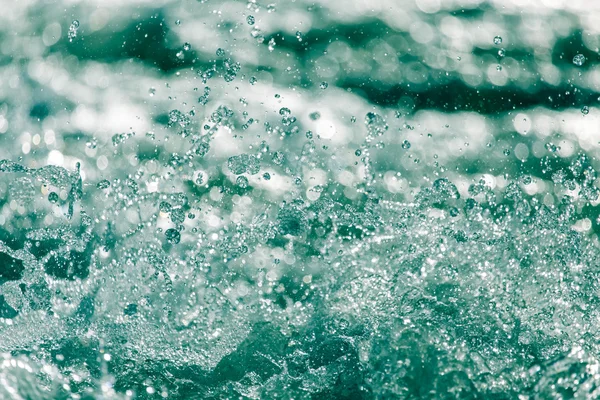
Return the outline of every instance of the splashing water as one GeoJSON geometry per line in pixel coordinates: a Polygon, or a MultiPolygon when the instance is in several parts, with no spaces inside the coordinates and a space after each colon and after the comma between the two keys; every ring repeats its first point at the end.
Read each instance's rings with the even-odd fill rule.
{"type": "MultiPolygon", "coordinates": [[[[590,38],[556,36],[551,24],[538,24],[547,42],[539,52],[523,37],[509,37],[510,52],[498,48],[504,41],[493,32],[460,43],[463,27],[509,32],[527,30],[538,9],[520,3],[513,9],[436,7],[434,2],[369,3],[368,11],[359,4],[304,1],[269,3],[251,0],[244,7],[232,1],[222,8],[203,0],[183,11],[178,3],[166,1],[161,11],[139,4],[102,9],[81,4],[86,31],[74,20],[68,31],[69,46],[61,46],[51,9],[41,23],[39,44],[0,68],[7,96],[0,113],[0,399],[172,399],[271,398],[317,399],[594,398],[600,397],[599,296],[600,223],[594,77],[572,66],[594,69],[596,61],[578,46],[593,46],[590,38]]],[[[22,48],[35,30],[21,32],[18,21],[9,27],[19,34],[6,37],[7,48],[22,48]]],[[[583,16],[600,12],[591,4],[580,10],[575,3],[570,12],[583,16]]],[[[548,10],[549,18],[560,18],[560,10],[548,10]]]]}

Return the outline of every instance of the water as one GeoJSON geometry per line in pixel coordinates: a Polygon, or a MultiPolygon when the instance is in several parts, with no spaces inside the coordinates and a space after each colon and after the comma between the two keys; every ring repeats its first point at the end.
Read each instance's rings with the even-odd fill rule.
{"type": "Polygon", "coordinates": [[[200,1],[180,2],[7,3],[2,17],[0,61],[0,399],[261,399],[438,399],[442,398],[555,399],[600,397],[599,288],[598,96],[594,76],[598,45],[593,23],[600,15],[599,5],[559,2],[550,7],[532,2],[349,1],[349,2],[200,1]]]}

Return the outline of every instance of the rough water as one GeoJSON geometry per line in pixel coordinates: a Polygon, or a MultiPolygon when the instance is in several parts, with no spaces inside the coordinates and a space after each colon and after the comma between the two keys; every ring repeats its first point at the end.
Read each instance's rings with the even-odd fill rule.
{"type": "Polygon", "coordinates": [[[600,399],[600,226],[598,79],[600,3],[556,0],[516,1],[451,0],[305,1],[87,1],[0,0],[0,227],[0,399],[600,399]]]}

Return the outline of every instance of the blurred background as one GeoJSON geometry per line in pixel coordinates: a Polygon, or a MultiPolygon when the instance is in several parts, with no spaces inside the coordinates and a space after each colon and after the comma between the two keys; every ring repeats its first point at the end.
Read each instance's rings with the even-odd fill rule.
{"type": "MultiPolygon", "coordinates": [[[[564,326],[559,340],[554,325],[515,344],[509,339],[527,326],[535,327],[543,299],[561,298],[564,308],[571,301],[555,263],[580,272],[594,263],[598,228],[598,184],[600,3],[580,0],[353,0],[349,1],[103,0],[0,0],[0,264],[1,366],[0,393],[7,398],[437,398],[458,398],[544,396],[554,376],[572,368],[588,376],[574,378],[564,392],[593,398],[598,381],[594,327],[598,320],[587,298],[579,311],[555,316],[564,326]],[[448,232],[420,215],[454,216],[449,267],[494,259],[510,271],[513,263],[540,266],[549,282],[516,296],[533,307],[520,314],[516,299],[507,300],[502,322],[468,322],[433,316],[448,295],[457,315],[480,309],[475,271],[433,272],[434,277],[466,282],[462,289],[430,289],[425,272],[429,257],[448,232]],[[532,216],[521,225],[501,225],[496,219],[517,196],[516,214],[542,209],[567,211],[544,225],[532,216]],[[468,198],[495,196],[489,222],[470,216],[468,198]],[[427,338],[402,337],[394,324],[412,319],[427,338]],[[504,348],[492,339],[481,345],[465,332],[481,328],[480,337],[505,329],[504,348]],[[564,252],[548,260],[532,260],[550,248],[564,252]],[[432,371],[435,358],[423,342],[446,354],[432,371]],[[449,325],[463,329],[441,344],[449,325]],[[395,297],[413,300],[412,306],[386,303],[395,297]],[[403,291],[410,278],[421,292],[403,291]],[[421,372],[407,366],[420,356],[421,372]],[[531,233],[532,223],[550,231],[531,233]],[[410,316],[431,306],[428,316],[410,316]],[[557,356],[562,364],[542,365],[557,356]],[[432,328],[431,318],[446,327],[432,328]],[[524,247],[521,235],[534,241],[524,247]]],[[[511,271],[488,283],[509,292],[511,271]]]]}

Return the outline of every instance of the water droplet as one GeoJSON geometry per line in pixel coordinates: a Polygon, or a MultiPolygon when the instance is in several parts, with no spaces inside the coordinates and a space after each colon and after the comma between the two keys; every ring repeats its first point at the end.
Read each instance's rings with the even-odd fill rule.
{"type": "Polygon", "coordinates": [[[244,154],[240,154],[242,155],[233,156],[228,159],[228,168],[230,172],[236,175],[240,175],[247,172],[251,175],[257,174],[260,170],[260,160],[253,155],[244,154]]]}
{"type": "Polygon", "coordinates": [[[72,42],[75,37],[76,39],[78,29],[79,29],[80,24],[78,20],[73,20],[69,28],[68,35],[69,41],[72,42]]]}
{"type": "Polygon", "coordinates": [[[285,116],[289,116],[291,114],[291,110],[290,109],[286,107],[281,107],[279,111],[279,114],[285,117],[285,116]]]}
{"type": "Polygon", "coordinates": [[[402,148],[405,149],[409,149],[411,148],[411,144],[408,140],[404,140],[402,143],[402,148]]]}
{"type": "Polygon", "coordinates": [[[588,115],[590,110],[588,106],[584,105],[581,109],[581,113],[584,115],[588,115]]]}
{"type": "Polygon", "coordinates": [[[578,54],[574,56],[572,62],[577,66],[582,66],[586,61],[586,57],[582,54],[578,54]]]}
{"type": "Polygon", "coordinates": [[[249,183],[248,179],[245,176],[241,175],[242,176],[238,176],[236,180],[236,184],[241,188],[247,188],[249,183]]]}
{"type": "Polygon", "coordinates": [[[499,49],[498,52],[498,56],[502,58],[503,56],[504,58],[506,54],[505,49],[501,48],[503,49],[499,49]]]}
{"type": "Polygon", "coordinates": [[[181,25],[181,21],[179,19],[175,21],[175,23],[177,26],[181,25]]]}
{"type": "Polygon", "coordinates": [[[248,15],[246,19],[248,25],[252,25],[251,26],[255,24],[255,17],[251,15],[248,15]]]}
{"type": "Polygon", "coordinates": [[[108,180],[104,179],[104,180],[99,181],[97,185],[97,188],[102,190],[110,187],[110,182],[108,180]]]}
{"type": "Polygon", "coordinates": [[[373,112],[368,112],[365,117],[365,123],[367,127],[370,137],[379,136],[383,135],[388,129],[388,126],[385,120],[382,116],[378,114],[373,112]]]}
{"type": "Polygon", "coordinates": [[[52,203],[57,203],[59,200],[59,195],[55,192],[50,192],[48,195],[48,200],[52,203]]]}
{"type": "Polygon", "coordinates": [[[498,36],[495,36],[494,39],[494,43],[495,45],[499,45],[502,44],[502,37],[498,36]]]}
{"type": "Polygon", "coordinates": [[[172,228],[165,230],[165,234],[167,242],[171,244],[177,244],[179,243],[181,238],[180,233],[179,231],[173,228],[172,228]]]}
{"type": "Polygon", "coordinates": [[[190,43],[186,42],[185,44],[184,42],[183,48],[185,51],[189,51],[191,48],[191,47],[190,43]]]}
{"type": "Polygon", "coordinates": [[[167,213],[171,212],[172,208],[172,206],[169,202],[163,201],[161,203],[160,201],[159,208],[160,212],[167,213]]]}
{"type": "Polygon", "coordinates": [[[362,155],[362,151],[359,149],[358,148],[355,152],[355,154],[358,158],[359,157],[362,155]]]}
{"type": "Polygon", "coordinates": [[[216,51],[216,55],[219,57],[224,57],[225,55],[226,54],[224,49],[220,48],[219,47],[216,51]]]}
{"type": "Polygon", "coordinates": [[[328,83],[326,82],[321,82],[320,87],[320,89],[324,89],[323,90],[328,88],[328,83]]]}
{"type": "Polygon", "coordinates": [[[270,181],[271,177],[270,173],[266,172],[263,174],[263,178],[268,181],[269,179],[270,181]]]}

